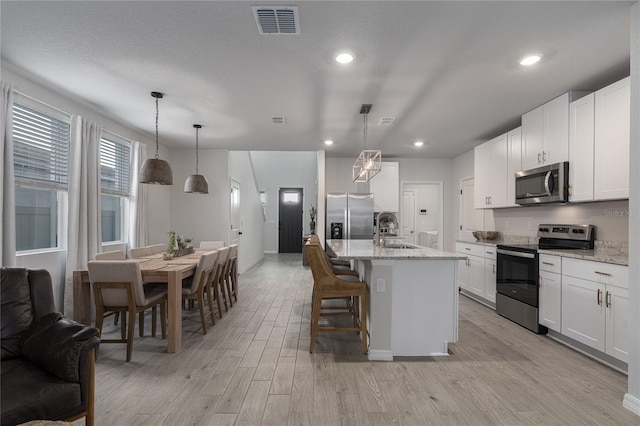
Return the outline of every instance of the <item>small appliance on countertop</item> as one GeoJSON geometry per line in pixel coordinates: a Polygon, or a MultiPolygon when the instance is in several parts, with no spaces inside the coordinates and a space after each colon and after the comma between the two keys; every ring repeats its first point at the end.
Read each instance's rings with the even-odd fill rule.
{"type": "Polygon", "coordinates": [[[496,302],[496,312],[501,315],[537,333],[546,334],[547,328],[538,324],[539,289],[538,249],[558,249],[593,250],[595,241],[595,227],[591,225],[565,225],[541,224],[538,228],[538,244],[497,244],[496,302]]]}

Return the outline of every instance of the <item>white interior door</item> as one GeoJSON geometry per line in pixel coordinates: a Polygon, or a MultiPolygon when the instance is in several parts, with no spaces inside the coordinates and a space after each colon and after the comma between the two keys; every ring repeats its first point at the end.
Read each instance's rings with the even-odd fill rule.
{"type": "Polygon", "coordinates": [[[230,220],[231,224],[230,237],[230,244],[238,244],[239,242],[240,229],[241,225],[240,208],[240,183],[234,180],[231,181],[230,200],[230,220]]]}
{"type": "Polygon", "coordinates": [[[463,240],[467,239],[472,240],[474,239],[472,232],[483,227],[484,217],[484,210],[480,209],[475,209],[474,204],[474,178],[467,178],[460,181],[460,215],[459,238],[463,240]]]}
{"type": "Polygon", "coordinates": [[[416,223],[416,191],[403,191],[403,202],[401,212],[401,224],[402,232],[401,234],[406,242],[414,244],[416,243],[415,223],[416,223]]]}

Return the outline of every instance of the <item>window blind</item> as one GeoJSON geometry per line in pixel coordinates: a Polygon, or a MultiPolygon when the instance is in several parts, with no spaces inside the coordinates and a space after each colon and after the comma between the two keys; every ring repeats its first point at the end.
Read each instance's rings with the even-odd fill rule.
{"type": "Polygon", "coordinates": [[[14,172],[17,183],[27,186],[66,190],[68,186],[68,157],[70,134],[70,124],[24,105],[14,103],[13,114],[14,162],[14,172]]]}
{"type": "Polygon", "coordinates": [[[102,137],[100,147],[100,158],[101,188],[103,193],[125,196],[129,196],[130,186],[130,145],[121,143],[108,138],[102,137]]]}

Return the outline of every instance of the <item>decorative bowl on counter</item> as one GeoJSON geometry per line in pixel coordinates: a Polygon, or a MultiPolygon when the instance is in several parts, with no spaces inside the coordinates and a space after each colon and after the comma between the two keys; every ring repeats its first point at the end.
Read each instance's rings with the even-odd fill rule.
{"type": "Polygon", "coordinates": [[[476,240],[481,241],[487,241],[496,240],[499,236],[499,232],[495,231],[473,231],[472,233],[476,240]]]}

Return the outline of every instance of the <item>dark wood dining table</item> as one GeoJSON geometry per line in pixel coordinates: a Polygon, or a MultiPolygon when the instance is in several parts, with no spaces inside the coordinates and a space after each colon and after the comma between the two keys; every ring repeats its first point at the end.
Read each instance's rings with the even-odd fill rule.
{"type": "MultiPolygon", "coordinates": [[[[182,280],[193,275],[202,252],[198,251],[188,255],[167,260],[162,259],[162,254],[158,254],[129,260],[140,263],[142,279],[145,282],[164,282],[168,283],[167,336],[167,349],[169,353],[177,353],[181,351],[182,333],[182,280]]],[[[88,270],[82,269],[73,271],[73,320],[89,325],[94,320],[91,316],[92,308],[91,289],[88,270]]]]}

